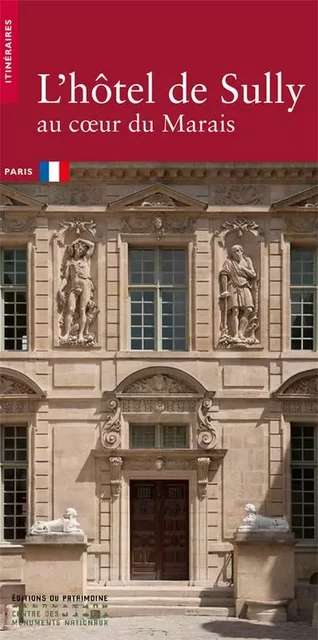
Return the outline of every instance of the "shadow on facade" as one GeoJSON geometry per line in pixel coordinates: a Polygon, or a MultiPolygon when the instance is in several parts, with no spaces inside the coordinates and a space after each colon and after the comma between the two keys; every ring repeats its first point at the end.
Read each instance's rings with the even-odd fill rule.
{"type": "MultiPolygon", "coordinates": [[[[298,624],[296,628],[292,623],[286,623],[283,625],[274,626],[248,622],[241,620],[228,620],[224,621],[216,620],[214,621],[204,622],[202,626],[204,630],[212,634],[218,634],[219,637],[234,638],[240,639],[263,640],[289,640],[298,640],[300,628],[298,624]]],[[[317,631],[305,625],[301,632],[306,635],[306,640],[317,640],[317,631]]],[[[207,634],[207,640],[209,636],[207,634]]]]}

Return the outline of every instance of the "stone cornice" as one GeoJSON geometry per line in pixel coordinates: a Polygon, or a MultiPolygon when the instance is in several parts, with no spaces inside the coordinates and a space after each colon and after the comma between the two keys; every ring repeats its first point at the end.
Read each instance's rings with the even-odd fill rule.
{"type": "Polygon", "coordinates": [[[151,184],[156,182],[183,183],[241,183],[264,183],[269,184],[304,183],[316,183],[318,178],[318,169],[316,163],[150,163],[117,163],[74,163],[71,167],[71,182],[98,182],[115,183],[138,182],[151,184]]]}

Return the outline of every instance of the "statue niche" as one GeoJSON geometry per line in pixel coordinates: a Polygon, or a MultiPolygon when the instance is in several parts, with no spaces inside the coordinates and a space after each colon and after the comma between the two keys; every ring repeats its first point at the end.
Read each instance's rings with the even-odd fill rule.
{"type": "Polygon", "coordinates": [[[66,246],[65,253],[61,268],[61,279],[57,295],[58,307],[60,314],[60,318],[59,322],[61,333],[59,340],[61,345],[78,346],[82,346],[91,347],[96,341],[95,334],[91,332],[91,326],[99,312],[94,296],[95,287],[91,277],[91,261],[95,248],[95,243],[91,241],[81,238],[77,238],[74,242],[66,246]]]}
{"type": "Polygon", "coordinates": [[[228,254],[219,273],[219,281],[220,293],[219,298],[221,314],[221,335],[219,341],[218,346],[223,347],[237,346],[242,348],[259,343],[255,333],[259,326],[258,315],[259,311],[258,294],[258,278],[251,258],[245,254],[243,247],[239,244],[234,244],[228,248],[228,254]]]}

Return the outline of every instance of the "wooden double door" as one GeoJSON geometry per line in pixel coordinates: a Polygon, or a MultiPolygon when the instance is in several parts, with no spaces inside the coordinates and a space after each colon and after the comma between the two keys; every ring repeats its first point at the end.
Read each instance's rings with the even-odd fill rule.
{"type": "Polygon", "coordinates": [[[188,481],[130,481],[131,531],[131,580],[188,580],[189,554],[189,515],[188,492],[188,481]]]}

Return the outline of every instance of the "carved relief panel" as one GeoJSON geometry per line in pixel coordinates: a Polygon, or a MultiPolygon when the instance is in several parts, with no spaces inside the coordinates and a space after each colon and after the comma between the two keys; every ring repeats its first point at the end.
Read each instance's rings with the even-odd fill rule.
{"type": "Polygon", "coordinates": [[[97,246],[98,248],[96,225],[93,220],[86,220],[82,219],[64,220],[58,224],[60,229],[54,233],[53,240],[54,244],[55,298],[54,302],[58,321],[56,329],[58,345],[66,347],[93,347],[97,342],[97,320],[99,312],[97,285],[98,267],[97,246]]]}
{"type": "Polygon", "coordinates": [[[247,349],[260,344],[260,318],[261,314],[260,303],[260,265],[261,261],[260,234],[259,225],[253,220],[242,218],[237,218],[223,223],[215,233],[216,242],[215,285],[217,300],[218,319],[217,338],[216,343],[218,348],[235,349],[247,349]]]}

